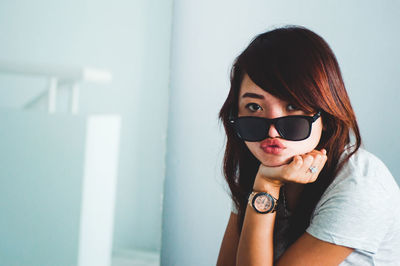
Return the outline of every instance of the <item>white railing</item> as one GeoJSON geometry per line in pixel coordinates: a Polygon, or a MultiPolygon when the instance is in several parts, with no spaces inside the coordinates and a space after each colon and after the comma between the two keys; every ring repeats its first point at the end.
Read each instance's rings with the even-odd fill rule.
{"type": "Polygon", "coordinates": [[[47,96],[48,96],[48,112],[53,114],[56,110],[56,103],[58,87],[62,85],[67,85],[70,89],[71,96],[70,105],[70,112],[77,115],[79,107],[79,101],[80,83],[84,82],[101,83],[107,83],[112,81],[112,75],[109,71],[90,67],[67,67],[63,66],[41,65],[0,61],[0,73],[4,73],[31,76],[37,76],[47,78],[49,82],[47,87],[44,91],[24,105],[24,108],[28,108],[47,96]]]}

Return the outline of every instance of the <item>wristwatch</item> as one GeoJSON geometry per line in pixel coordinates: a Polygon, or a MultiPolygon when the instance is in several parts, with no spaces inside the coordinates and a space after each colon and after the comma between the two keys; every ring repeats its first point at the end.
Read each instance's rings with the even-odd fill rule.
{"type": "Polygon", "coordinates": [[[259,213],[263,214],[272,213],[276,211],[278,199],[274,198],[273,196],[266,192],[258,192],[254,191],[249,195],[248,200],[248,204],[253,207],[256,212],[259,213]]]}

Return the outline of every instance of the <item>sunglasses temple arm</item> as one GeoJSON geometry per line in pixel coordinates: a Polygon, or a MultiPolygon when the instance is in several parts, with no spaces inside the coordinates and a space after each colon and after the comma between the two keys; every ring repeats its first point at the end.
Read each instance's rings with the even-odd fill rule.
{"type": "Polygon", "coordinates": [[[320,116],[321,114],[321,111],[318,111],[312,118],[314,123],[320,116]]]}

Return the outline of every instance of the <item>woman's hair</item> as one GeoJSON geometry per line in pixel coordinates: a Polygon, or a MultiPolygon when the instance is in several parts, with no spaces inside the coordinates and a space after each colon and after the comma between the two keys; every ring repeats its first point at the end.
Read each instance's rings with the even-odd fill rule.
{"type": "Polygon", "coordinates": [[[289,244],[297,240],[309,225],[312,212],[324,192],[343,165],[357,151],[361,144],[361,138],[355,115],[348,97],[337,60],[331,49],[324,39],[310,30],[301,26],[290,25],[274,29],[256,36],[245,50],[235,59],[231,71],[230,80],[231,84],[228,96],[220,111],[219,116],[223,123],[227,137],[227,141],[223,163],[224,175],[230,189],[232,198],[238,210],[238,229],[240,234],[243,224],[248,195],[252,190],[256,174],[260,163],[249,150],[243,140],[239,139],[229,121],[230,114],[237,117],[239,91],[245,72],[252,81],[264,90],[278,98],[293,104],[307,113],[321,110],[321,117],[324,125],[320,141],[316,149],[326,148],[328,157],[324,167],[316,181],[305,185],[298,202],[289,222],[289,244]],[[356,140],[352,150],[343,159],[341,156],[345,149],[350,147],[350,129],[353,133],[356,140]]]}

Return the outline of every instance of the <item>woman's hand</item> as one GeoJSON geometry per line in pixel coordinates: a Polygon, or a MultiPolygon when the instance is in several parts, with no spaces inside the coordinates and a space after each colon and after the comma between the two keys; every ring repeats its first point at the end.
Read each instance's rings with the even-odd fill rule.
{"type": "Polygon", "coordinates": [[[276,167],[270,167],[260,164],[260,165],[253,188],[256,190],[258,187],[262,187],[265,181],[270,185],[277,187],[281,187],[285,183],[291,182],[296,183],[305,184],[314,182],[323,168],[327,160],[326,150],[322,149],[321,151],[315,150],[308,153],[302,155],[298,155],[294,156],[292,161],[288,164],[276,167]],[[314,167],[314,172],[310,171],[310,167],[314,167]]]}

